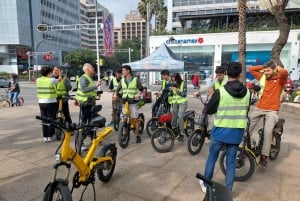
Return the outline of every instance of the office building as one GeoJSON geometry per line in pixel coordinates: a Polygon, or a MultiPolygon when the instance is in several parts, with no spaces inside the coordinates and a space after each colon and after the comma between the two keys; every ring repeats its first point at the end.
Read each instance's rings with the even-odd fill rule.
{"type": "Polygon", "coordinates": [[[120,44],[122,40],[121,32],[121,28],[117,27],[115,27],[114,30],[114,38],[115,44],[120,44]]]}
{"type": "Polygon", "coordinates": [[[145,19],[142,18],[137,10],[132,10],[129,15],[126,16],[125,21],[121,23],[121,30],[122,40],[131,40],[136,38],[140,39],[141,42],[145,41],[146,37],[146,23],[145,19]]]}
{"type": "MultiPolygon", "coordinates": [[[[99,46],[99,50],[107,56],[111,55],[114,48],[114,38],[113,33],[114,35],[113,28],[114,25],[113,20],[113,15],[109,11],[109,10],[102,5],[97,2],[97,13],[98,23],[104,25],[99,27],[98,36],[99,46]]],[[[82,24],[95,24],[96,16],[96,11],[95,0],[80,0],[80,15],[82,24]]],[[[96,51],[96,32],[93,28],[88,30],[81,30],[81,47],[89,49],[96,51]]]]}
{"type": "MultiPolygon", "coordinates": [[[[181,29],[180,16],[206,15],[215,14],[226,13],[237,12],[237,0],[168,0],[168,16],[167,29],[179,33],[183,30],[181,29]]],[[[259,0],[253,0],[247,2],[248,10],[254,10],[258,9],[259,4],[259,0]]]]}
{"type": "Polygon", "coordinates": [[[26,51],[32,46],[31,29],[30,15],[30,4],[26,1],[0,1],[0,72],[18,73],[18,60],[23,63],[27,58],[26,51]]]}
{"type": "Polygon", "coordinates": [[[63,65],[64,63],[63,58],[66,53],[80,48],[80,30],[62,30],[42,32],[37,32],[37,24],[45,24],[50,26],[65,25],[80,24],[80,6],[79,1],[69,0],[59,0],[55,1],[51,0],[39,0],[41,1],[30,0],[32,13],[31,18],[32,22],[32,26],[33,38],[34,42],[31,49],[39,54],[33,62],[36,65],[63,65]],[[50,51],[54,53],[51,57],[47,57],[44,53],[50,51]]]}

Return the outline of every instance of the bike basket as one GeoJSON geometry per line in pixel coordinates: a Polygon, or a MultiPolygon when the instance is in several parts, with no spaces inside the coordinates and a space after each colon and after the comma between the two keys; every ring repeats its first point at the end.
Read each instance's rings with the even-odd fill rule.
{"type": "Polygon", "coordinates": [[[168,114],[163,114],[158,117],[158,122],[162,123],[167,122],[167,123],[172,121],[172,113],[166,113],[168,114]]]}

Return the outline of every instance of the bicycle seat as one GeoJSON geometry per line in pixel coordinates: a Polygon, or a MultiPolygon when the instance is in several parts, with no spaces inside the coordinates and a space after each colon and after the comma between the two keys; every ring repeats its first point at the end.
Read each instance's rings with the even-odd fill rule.
{"type": "Polygon", "coordinates": [[[208,191],[207,192],[204,200],[211,201],[229,201],[233,200],[231,190],[225,186],[216,182],[213,182],[212,180],[212,186],[207,188],[208,191]]]}
{"type": "Polygon", "coordinates": [[[91,113],[97,113],[101,111],[102,107],[102,105],[96,105],[91,108],[91,113]]]}
{"type": "Polygon", "coordinates": [[[96,127],[101,128],[105,127],[106,119],[105,117],[101,116],[97,116],[93,118],[92,119],[89,125],[92,127],[96,127]]]}

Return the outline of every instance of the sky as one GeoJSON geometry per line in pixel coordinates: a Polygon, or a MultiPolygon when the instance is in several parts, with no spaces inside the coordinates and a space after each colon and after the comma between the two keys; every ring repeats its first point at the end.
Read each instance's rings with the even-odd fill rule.
{"type": "Polygon", "coordinates": [[[102,4],[105,7],[114,15],[114,22],[115,22],[114,26],[116,27],[120,27],[121,22],[125,20],[125,16],[130,13],[130,10],[137,10],[139,0],[98,0],[98,3],[102,4]]]}

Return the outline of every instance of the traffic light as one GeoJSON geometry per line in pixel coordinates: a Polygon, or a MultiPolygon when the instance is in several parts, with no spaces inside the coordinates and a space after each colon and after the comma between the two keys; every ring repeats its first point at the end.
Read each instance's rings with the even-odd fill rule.
{"type": "Polygon", "coordinates": [[[99,64],[100,66],[104,66],[104,60],[102,59],[100,59],[100,63],[99,64]]]}
{"type": "Polygon", "coordinates": [[[104,59],[99,59],[99,61],[96,60],[96,64],[99,64],[99,66],[104,66],[104,59]]]}
{"type": "Polygon", "coordinates": [[[48,25],[46,24],[38,24],[37,26],[37,30],[40,32],[47,32],[48,30],[48,25]]]}

